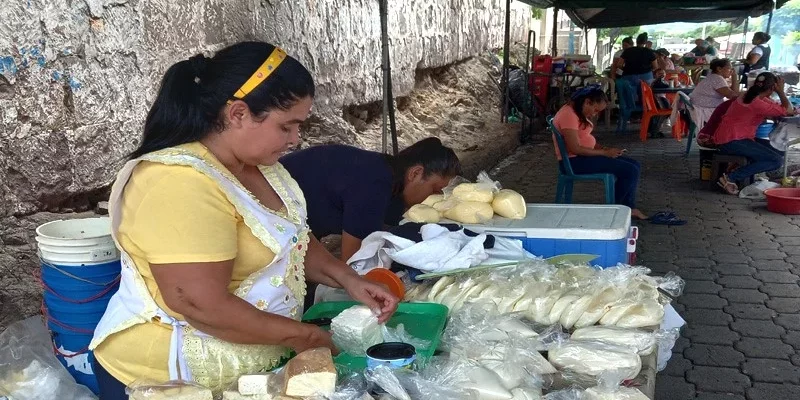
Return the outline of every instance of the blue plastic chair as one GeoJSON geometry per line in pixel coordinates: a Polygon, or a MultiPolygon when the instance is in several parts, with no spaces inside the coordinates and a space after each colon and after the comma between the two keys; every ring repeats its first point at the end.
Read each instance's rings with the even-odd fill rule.
{"type": "Polygon", "coordinates": [[[616,179],[614,175],[606,173],[590,174],[575,174],[572,168],[568,155],[567,147],[563,136],[553,124],[553,117],[548,117],[547,120],[556,142],[559,152],[562,156],[559,162],[559,174],[558,178],[555,203],[560,204],[571,204],[572,200],[573,186],[575,181],[603,181],[605,189],[605,199],[607,204],[615,204],[614,187],[616,179]]]}
{"type": "Polygon", "coordinates": [[[632,112],[641,112],[642,108],[636,104],[635,98],[636,98],[634,90],[636,90],[631,84],[630,82],[624,79],[617,79],[615,83],[617,96],[619,103],[619,112],[616,132],[621,133],[626,131],[628,122],[630,120],[632,112]]]}

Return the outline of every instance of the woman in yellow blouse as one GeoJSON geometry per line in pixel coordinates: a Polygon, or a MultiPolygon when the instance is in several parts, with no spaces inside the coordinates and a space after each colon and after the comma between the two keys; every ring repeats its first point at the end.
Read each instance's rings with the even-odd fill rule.
{"type": "Polygon", "coordinates": [[[112,190],[110,208],[113,235],[122,253],[122,278],[119,292],[113,297],[92,341],[101,399],[126,399],[125,386],[142,379],[158,382],[177,379],[193,381],[218,391],[230,385],[239,375],[272,369],[290,352],[325,346],[337,351],[328,333],[316,326],[301,323],[306,276],[312,282],[346,289],[352,297],[371,307],[383,322],[395,311],[398,300],[383,287],[366,281],[332,255],[310,234],[306,222],[305,198],[296,183],[277,160],[299,141],[299,126],[309,115],[314,94],[313,78],[305,67],[278,48],[267,43],[245,42],[220,50],[212,59],[199,55],[173,65],[162,79],[160,91],[146,119],[143,141],[120,172],[112,190]]]}

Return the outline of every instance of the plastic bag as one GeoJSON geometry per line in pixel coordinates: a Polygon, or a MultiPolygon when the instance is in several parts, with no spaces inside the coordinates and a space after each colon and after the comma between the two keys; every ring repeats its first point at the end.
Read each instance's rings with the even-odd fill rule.
{"type": "Polygon", "coordinates": [[[566,389],[560,390],[549,393],[542,398],[545,400],[587,400],[583,390],[579,388],[570,388],[566,389]]]}
{"type": "Polygon", "coordinates": [[[412,345],[418,353],[422,351],[430,349],[431,345],[430,341],[418,338],[411,335],[406,331],[403,324],[398,324],[394,329],[385,325],[381,327],[384,342],[400,342],[412,345]]]}
{"type": "Polygon", "coordinates": [[[762,200],[766,199],[765,191],[769,189],[775,188],[780,186],[780,183],[773,182],[766,180],[760,180],[756,182],[747,186],[740,190],[739,197],[743,199],[762,200]]]}
{"type": "Polygon", "coordinates": [[[191,382],[179,381],[174,381],[158,384],[146,381],[137,381],[130,385],[127,390],[130,400],[159,400],[163,399],[186,400],[213,400],[213,395],[211,390],[191,382]]]}
{"type": "Polygon", "coordinates": [[[97,399],[89,389],[82,385],[78,385],[74,379],[53,354],[53,343],[40,315],[12,324],[0,335],[0,395],[7,396],[14,400],[33,400],[48,399],[71,400],[84,400],[97,399]]]}
{"type": "Polygon", "coordinates": [[[600,376],[604,372],[610,370],[620,370],[623,374],[625,379],[633,379],[640,373],[642,366],[641,359],[634,348],[593,341],[571,341],[548,351],[548,359],[556,368],[594,377],[600,376]]]}
{"type": "Polygon", "coordinates": [[[617,370],[609,370],[600,375],[598,379],[598,385],[587,389],[584,393],[585,400],[648,400],[649,398],[636,388],[631,388],[620,385],[625,381],[625,372],[617,370]]]}
{"type": "Polygon", "coordinates": [[[487,203],[491,203],[493,199],[493,195],[501,190],[501,186],[499,182],[492,180],[486,171],[480,171],[474,184],[465,178],[459,176],[452,179],[448,185],[443,190],[445,199],[452,197],[456,198],[460,201],[478,201],[487,203]],[[491,198],[487,195],[492,194],[491,198]],[[457,189],[460,185],[461,189],[457,189]]]}
{"type": "Polygon", "coordinates": [[[570,339],[578,341],[590,341],[608,343],[613,345],[629,347],[636,349],[637,353],[642,356],[650,354],[655,350],[661,336],[659,332],[650,332],[638,329],[629,329],[616,327],[600,326],[592,326],[576,329],[571,336],[570,339]]]}

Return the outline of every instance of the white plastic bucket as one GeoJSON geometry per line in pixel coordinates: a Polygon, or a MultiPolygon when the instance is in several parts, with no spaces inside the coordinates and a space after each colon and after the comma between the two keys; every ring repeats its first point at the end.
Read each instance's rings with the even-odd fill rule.
{"type": "Polygon", "coordinates": [[[36,229],[36,239],[42,260],[51,263],[61,265],[88,265],[104,263],[119,259],[120,254],[111,236],[111,225],[110,218],[104,217],[68,220],[58,220],[43,224],[36,229]]]}

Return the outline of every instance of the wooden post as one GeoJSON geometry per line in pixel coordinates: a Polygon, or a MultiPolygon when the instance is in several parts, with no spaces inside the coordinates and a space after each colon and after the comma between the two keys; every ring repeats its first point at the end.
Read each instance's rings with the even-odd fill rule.
{"type": "Polygon", "coordinates": [[[558,48],[557,49],[558,29],[558,15],[559,9],[554,7],[553,17],[552,44],[551,52],[553,57],[556,57],[558,48]]]}

